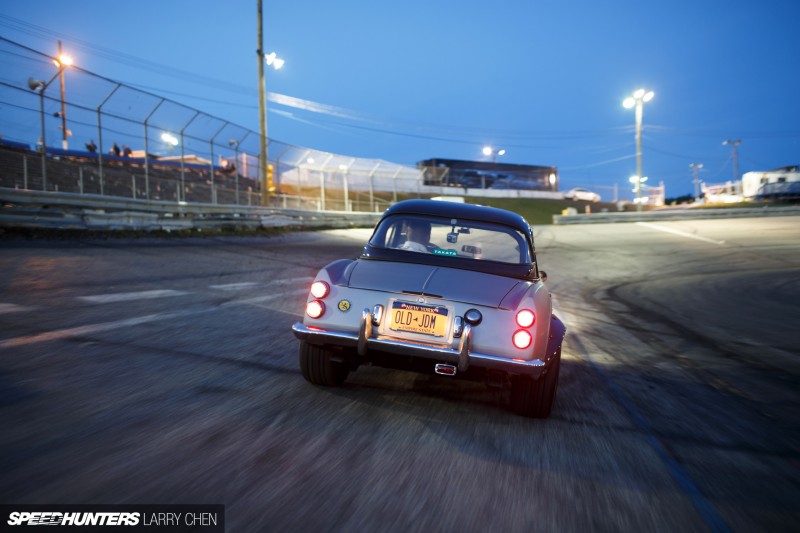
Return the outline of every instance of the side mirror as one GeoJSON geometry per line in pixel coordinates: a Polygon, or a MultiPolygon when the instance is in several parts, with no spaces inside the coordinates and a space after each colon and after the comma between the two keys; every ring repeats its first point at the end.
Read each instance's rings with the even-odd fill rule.
{"type": "Polygon", "coordinates": [[[541,281],[544,282],[547,280],[547,273],[544,271],[539,271],[539,276],[541,281]]]}

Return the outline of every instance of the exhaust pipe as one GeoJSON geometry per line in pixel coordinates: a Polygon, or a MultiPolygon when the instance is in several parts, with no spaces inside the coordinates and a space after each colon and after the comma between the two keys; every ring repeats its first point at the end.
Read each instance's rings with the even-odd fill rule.
{"type": "Polygon", "coordinates": [[[457,371],[457,367],[453,365],[445,364],[435,364],[435,373],[437,374],[451,376],[455,376],[457,371]]]}

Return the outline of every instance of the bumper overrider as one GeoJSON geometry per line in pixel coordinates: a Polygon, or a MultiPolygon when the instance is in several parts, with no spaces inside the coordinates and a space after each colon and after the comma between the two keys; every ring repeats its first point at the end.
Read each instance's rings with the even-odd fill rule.
{"type": "Polygon", "coordinates": [[[471,351],[471,343],[472,325],[464,324],[461,337],[454,339],[455,348],[380,336],[376,337],[372,336],[372,315],[369,309],[363,309],[358,333],[330,330],[314,326],[309,326],[299,322],[292,326],[293,333],[299,339],[313,345],[325,345],[355,348],[359,356],[367,358],[371,351],[442,361],[456,366],[459,372],[465,372],[472,366],[487,369],[504,371],[509,373],[537,377],[545,370],[546,363],[540,359],[526,360],[505,358],[471,351]]]}

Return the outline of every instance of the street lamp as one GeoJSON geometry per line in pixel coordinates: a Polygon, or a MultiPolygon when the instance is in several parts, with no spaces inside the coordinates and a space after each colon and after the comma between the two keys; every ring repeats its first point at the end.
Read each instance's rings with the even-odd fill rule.
{"type": "Polygon", "coordinates": [[[495,164],[498,156],[505,155],[506,151],[505,149],[501,149],[497,150],[490,146],[483,146],[482,153],[486,156],[492,156],[492,160],[495,164]]]}
{"type": "MultiPolygon", "coordinates": [[[[642,157],[641,136],[642,124],[643,106],[644,102],[649,102],[654,96],[653,92],[642,89],[638,89],[630,96],[623,101],[623,106],[629,109],[635,107],[636,133],[637,176],[642,176],[642,157]]],[[[641,187],[637,185],[637,210],[641,212],[641,187]]]]}
{"type": "Polygon", "coordinates": [[[63,54],[61,41],[59,39],[58,44],[58,59],[54,60],[54,64],[59,68],[61,105],[60,117],[62,120],[62,148],[67,151],[68,147],[68,136],[70,133],[67,128],[66,117],[65,84],[64,71],[64,67],[73,65],[73,61],[71,56],[63,54]]]}

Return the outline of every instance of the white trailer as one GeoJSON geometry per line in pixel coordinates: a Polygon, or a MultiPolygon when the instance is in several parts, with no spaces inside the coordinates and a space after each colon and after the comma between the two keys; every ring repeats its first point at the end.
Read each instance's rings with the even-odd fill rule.
{"type": "Polygon", "coordinates": [[[742,177],[742,193],[745,198],[753,198],[759,191],[762,186],[768,183],[778,183],[800,181],[800,167],[796,166],[789,166],[767,171],[757,171],[745,173],[742,177]]]}

